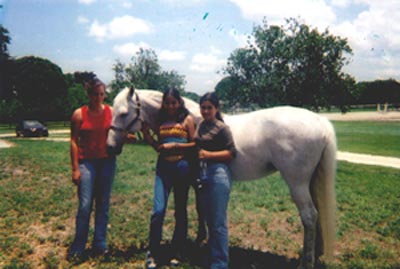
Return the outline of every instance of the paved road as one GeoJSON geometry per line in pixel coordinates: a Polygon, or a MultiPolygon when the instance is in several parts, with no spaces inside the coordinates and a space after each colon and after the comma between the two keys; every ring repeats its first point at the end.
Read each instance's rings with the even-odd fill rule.
{"type": "Polygon", "coordinates": [[[400,169],[400,158],[391,157],[379,156],[367,154],[362,154],[338,151],[337,154],[337,159],[342,161],[346,161],[354,163],[369,165],[373,165],[389,167],[400,169]]]}
{"type": "MultiPolygon", "coordinates": [[[[0,149],[3,148],[7,148],[14,145],[10,142],[4,139],[5,138],[15,137],[15,133],[6,133],[4,134],[0,134],[0,149]]],[[[41,137],[43,138],[28,138],[30,139],[44,139],[54,141],[69,141],[69,138],[57,138],[45,137],[47,138],[41,137]]],[[[61,134],[66,133],[64,134],[69,134],[70,131],[67,129],[63,130],[55,130],[49,131],[51,137],[51,134],[61,134]]],[[[23,138],[26,139],[28,139],[27,138],[23,138]]]]}
{"type": "Polygon", "coordinates": [[[12,144],[12,143],[9,142],[3,139],[0,139],[0,148],[7,148],[13,145],[12,144]]]}

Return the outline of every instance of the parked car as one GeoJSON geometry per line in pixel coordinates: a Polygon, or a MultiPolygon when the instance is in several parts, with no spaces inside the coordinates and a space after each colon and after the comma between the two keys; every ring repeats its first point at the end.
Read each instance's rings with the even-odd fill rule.
{"type": "Polygon", "coordinates": [[[26,137],[39,137],[43,136],[47,137],[49,135],[48,128],[45,126],[40,122],[36,120],[24,120],[20,122],[19,122],[16,127],[16,136],[19,137],[21,136],[26,137]]]}

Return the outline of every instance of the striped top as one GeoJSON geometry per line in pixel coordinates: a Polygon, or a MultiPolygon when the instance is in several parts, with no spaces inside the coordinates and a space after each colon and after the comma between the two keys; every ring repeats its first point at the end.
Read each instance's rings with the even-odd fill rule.
{"type": "MultiPolygon", "coordinates": [[[[181,123],[171,122],[164,122],[159,128],[159,138],[161,144],[170,143],[188,143],[189,137],[188,131],[185,129],[181,123]]],[[[180,149],[173,149],[175,150],[170,150],[166,152],[162,152],[161,155],[165,160],[170,161],[178,161],[184,157],[183,151],[180,149]]]]}

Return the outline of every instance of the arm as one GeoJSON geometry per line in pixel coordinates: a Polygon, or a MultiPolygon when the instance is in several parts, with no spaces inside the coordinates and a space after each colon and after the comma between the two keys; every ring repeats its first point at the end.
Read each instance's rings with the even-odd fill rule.
{"type": "Polygon", "coordinates": [[[188,132],[188,142],[186,143],[169,143],[161,145],[162,149],[167,150],[174,150],[178,149],[184,151],[193,149],[195,146],[194,138],[195,130],[195,125],[193,117],[190,115],[188,115],[182,124],[186,129],[188,132]]]}
{"type": "Polygon", "coordinates": [[[199,152],[199,159],[201,160],[203,159],[216,161],[227,162],[231,161],[234,157],[233,153],[232,152],[228,150],[214,151],[209,151],[202,149],[200,149],[199,152]]]}
{"type": "MultiPolygon", "coordinates": [[[[149,126],[146,122],[143,122],[142,128],[141,130],[143,134],[144,138],[148,144],[152,146],[158,153],[159,150],[159,145],[158,143],[150,133],[151,128],[149,126]]],[[[157,136],[158,138],[158,135],[157,136]]]]}
{"type": "Polygon", "coordinates": [[[199,159],[206,159],[215,161],[228,162],[235,158],[236,156],[236,150],[232,135],[230,130],[228,126],[225,125],[225,127],[221,129],[217,136],[218,137],[214,137],[215,142],[224,145],[222,150],[216,151],[209,151],[202,149],[199,152],[199,159]]]}
{"type": "Polygon", "coordinates": [[[194,148],[195,146],[194,138],[195,130],[195,125],[193,117],[190,115],[188,115],[185,119],[183,123],[183,125],[186,129],[188,132],[188,143],[175,143],[174,147],[177,149],[185,150],[189,150],[194,148]]]}
{"type": "Polygon", "coordinates": [[[71,120],[71,129],[70,150],[70,154],[72,170],[72,182],[77,185],[79,184],[80,178],[79,162],[78,157],[79,148],[78,146],[79,132],[82,119],[81,109],[77,109],[73,114],[71,120]]]}

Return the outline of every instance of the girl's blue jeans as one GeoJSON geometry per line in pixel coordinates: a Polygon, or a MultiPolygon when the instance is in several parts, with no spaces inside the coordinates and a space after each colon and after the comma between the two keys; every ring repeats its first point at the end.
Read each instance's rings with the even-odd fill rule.
{"type": "Polygon", "coordinates": [[[202,203],[202,207],[205,211],[205,216],[208,228],[209,236],[208,242],[209,252],[209,268],[214,269],[227,269],[229,265],[229,240],[227,220],[227,212],[231,186],[231,177],[230,172],[226,164],[222,163],[209,163],[207,167],[205,179],[203,181],[203,189],[200,193],[202,203]]]}
{"type": "Polygon", "coordinates": [[[106,238],[107,226],[109,218],[110,196],[116,168],[116,160],[114,156],[109,158],[84,160],[80,161],[79,166],[81,177],[78,187],[79,206],[76,218],[76,231],[75,238],[69,251],[74,254],[82,254],[84,250],[88,239],[89,225],[93,202],[95,200],[95,227],[92,248],[97,251],[103,251],[107,249],[106,238]]]}
{"type": "Polygon", "coordinates": [[[152,256],[157,257],[159,256],[160,244],[162,237],[162,228],[166,212],[169,196],[172,189],[173,189],[175,205],[175,227],[172,241],[172,245],[175,251],[182,250],[186,241],[188,224],[187,213],[187,203],[190,184],[189,171],[189,163],[184,159],[174,162],[167,161],[162,158],[159,158],[157,164],[154,189],[153,210],[151,218],[149,240],[149,247],[152,256]]]}

